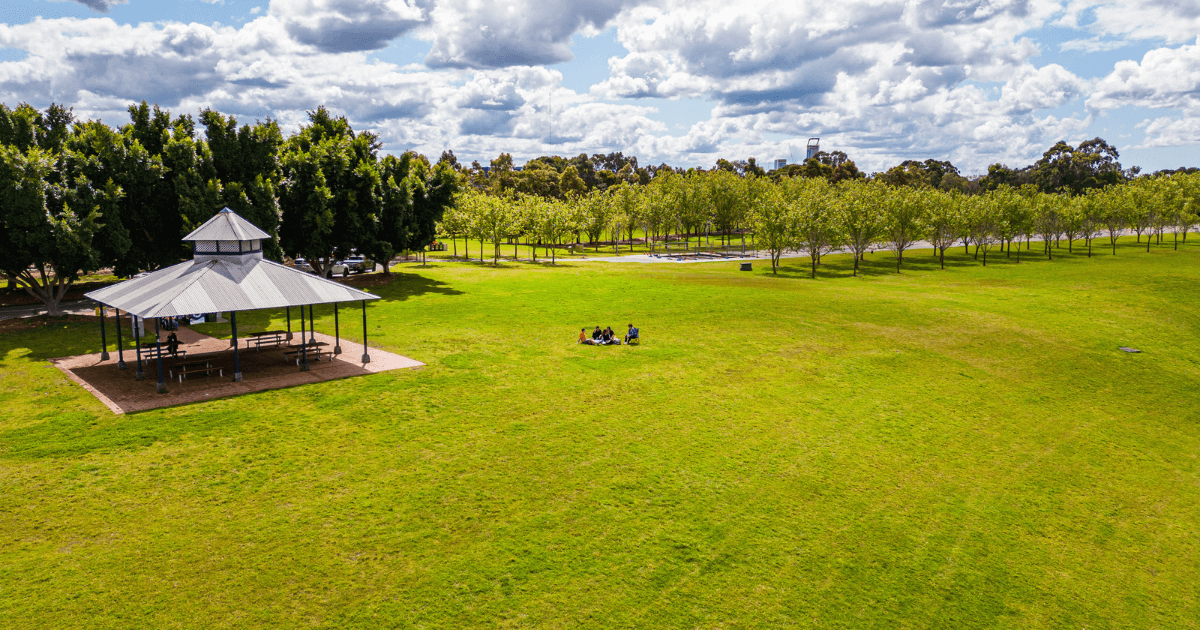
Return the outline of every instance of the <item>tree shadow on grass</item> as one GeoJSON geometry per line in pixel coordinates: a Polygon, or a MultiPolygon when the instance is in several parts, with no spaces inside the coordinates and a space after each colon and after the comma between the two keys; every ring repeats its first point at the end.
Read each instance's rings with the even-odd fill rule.
{"type": "MultiPolygon", "coordinates": [[[[15,353],[18,357],[39,360],[99,352],[101,339],[99,319],[94,317],[63,316],[55,317],[41,315],[22,319],[19,327],[0,335],[0,367],[6,366],[8,356],[15,353]]],[[[106,336],[110,345],[115,345],[116,339],[113,317],[108,317],[106,324],[106,336]]],[[[128,324],[122,333],[127,350],[133,348],[128,324]]],[[[128,318],[123,318],[124,322],[128,323],[128,318]]]]}
{"type": "MultiPolygon", "coordinates": [[[[899,274],[925,272],[942,270],[943,264],[939,257],[928,255],[928,250],[918,250],[922,253],[906,254],[898,270],[895,255],[888,249],[867,254],[859,263],[857,277],[885,277],[899,274]]],[[[853,259],[846,255],[834,254],[816,266],[816,279],[838,279],[855,277],[853,259]]],[[[784,278],[813,279],[810,259],[784,258],[777,274],[766,274],[784,278]]],[[[945,270],[975,267],[983,267],[982,254],[977,261],[973,253],[968,255],[951,255],[948,251],[944,263],[945,270]]],[[[993,251],[988,255],[988,267],[1017,262],[1004,259],[1004,254],[993,251]]],[[[1025,263],[1024,252],[1021,263],[1025,263]]]]}

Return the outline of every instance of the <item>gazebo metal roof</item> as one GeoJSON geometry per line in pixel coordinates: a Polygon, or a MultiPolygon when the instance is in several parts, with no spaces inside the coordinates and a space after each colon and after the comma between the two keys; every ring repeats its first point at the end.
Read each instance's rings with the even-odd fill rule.
{"type": "MultiPolygon", "coordinates": [[[[139,317],[150,318],[230,311],[242,311],[379,299],[379,296],[264,259],[260,250],[251,253],[207,254],[185,262],[87,293],[88,298],[139,317]]],[[[271,238],[267,234],[232,211],[225,209],[191,233],[184,240],[248,241],[271,238]]]]}
{"type": "Polygon", "coordinates": [[[271,239],[270,235],[265,232],[228,208],[225,208],[182,239],[186,241],[242,241],[271,239]]]}
{"type": "Polygon", "coordinates": [[[378,299],[378,296],[293,268],[262,259],[256,259],[240,264],[214,260],[199,264],[189,261],[85,294],[91,299],[139,317],[149,318],[230,311],[244,311],[306,305],[378,299]]]}

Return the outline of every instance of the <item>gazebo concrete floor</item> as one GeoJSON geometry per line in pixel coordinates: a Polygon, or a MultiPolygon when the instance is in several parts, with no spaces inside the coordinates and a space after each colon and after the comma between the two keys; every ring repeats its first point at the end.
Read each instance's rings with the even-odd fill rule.
{"type": "MultiPolygon", "coordinates": [[[[115,413],[135,412],[254,392],[394,370],[421,367],[424,363],[377,349],[370,349],[371,364],[360,363],[364,346],[342,339],[340,343],[343,352],[333,360],[309,360],[310,371],[305,372],[293,361],[284,360],[284,348],[245,350],[245,341],[239,338],[242,382],[233,382],[233,352],[227,340],[214,338],[182,327],[175,334],[189,355],[212,352],[222,353],[211,360],[213,367],[222,369],[224,374],[220,377],[215,370],[211,376],[196,375],[182,381],[168,376],[167,369],[178,361],[163,352],[164,380],[169,393],[157,394],[157,364],[152,351],[142,353],[145,381],[136,381],[136,352],[125,349],[126,370],[117,370],[118,354],[111,350],[109,361],[101,361],[99,353],[52,359],[52,363],[74,381],[89,391],[115,413]]],[[[316,333],[315,339],[329,344],[322,349],[333,350],[333,336],[316,333]]],[[[295,329],[293,343],[300,343],[300,332],[295,329]]]]}

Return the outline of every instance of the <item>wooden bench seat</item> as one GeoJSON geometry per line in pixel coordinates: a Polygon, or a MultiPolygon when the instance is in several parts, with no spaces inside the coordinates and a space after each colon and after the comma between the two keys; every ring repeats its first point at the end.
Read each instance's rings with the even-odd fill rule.
{"type": "Polygon", "coordinates": [[[256,336],[246,340],[246,345],[248,350],[252,344],[257,351],[263,348],[277,347],[285,345],[287,341],[285,334],[272,334],[256,336]]]}
{"type": "MultiPolygon", "coordinates": [[[[324,356],[330,361],[334,360],[331,352],[320,347],[328,344],[321,343],[319,346],[306,346],[303,351],[307,358],[318,361],[324,356]]],[[[298,366],[301,359],[302,348],[297,347],[284,351],[285,360],[292,361],[294,356],[294,360],[298,366]]]]}
{"type": "Polygon", "coordinates": [[[201,362],[184,364],[173,370],[177,373],[180,384],[190,375],[201,374],[207,376],[211,375],[211,371],[217,371],[219,376],[223,376],[223,369],[218,367],[213,367],[211,362],[201,362]]]}

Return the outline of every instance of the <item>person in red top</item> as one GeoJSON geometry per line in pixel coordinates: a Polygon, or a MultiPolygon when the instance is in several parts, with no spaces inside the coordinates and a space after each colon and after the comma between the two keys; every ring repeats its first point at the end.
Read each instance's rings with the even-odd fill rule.
{"type": "Polygon", "coordinates": [[[578,343],[582,344],[586,343],[587,339],[586,331],[586,327],[582,328],[579,336],[578,343]]]}

